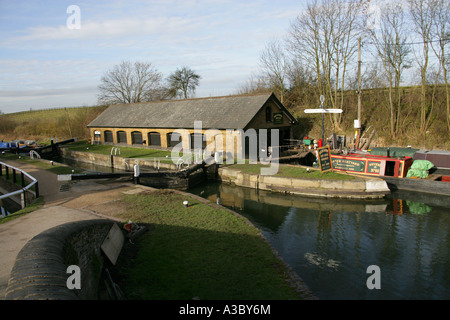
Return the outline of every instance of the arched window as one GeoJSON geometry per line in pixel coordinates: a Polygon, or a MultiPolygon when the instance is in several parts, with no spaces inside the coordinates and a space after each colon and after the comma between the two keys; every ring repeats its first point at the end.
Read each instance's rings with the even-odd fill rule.
{"type": "Polygon", "coordinates": [[[266,110],[266,122],[272,122],[272,110],[270,106],[267,106],[265,112],[266,110]]]}
{"type": "Polygon", "coordinates": [[[117,142],[120,143],[127,143],[127,136],[125,131],[118,131],[117,134],[117,142]]]}
{"type": "Polygon", "coordinates": [[[206,148],[206,140],[204,134],[200,133],[193,133],[189,136],[191,136],[190,143],[190,149],[192,149],[192,150],[201,148],[202,150],[206,148]]]}
{"type": "Polygon", "coordinates": [[[148,133],[148,145],[151,146],[155,146],[160,147],[161,145],[161,140],[160,133],[156,132],[152,132],[148,133]]]}
{"type": "Polygon", "coordinates": [[[132,144],[141,144],[143,143],[142,134],[140,131],[133,131],[131,134],[132,140],[132,144]]]}
{"type": "Polygon", "coordinates": [[[105,143],[113,143],[113,135],[112,131],[108,130],[105,130],[104,133],[104,139],[105,143]]]}
{"type": "Polygon", "coordinates": [[[180,133],[174,132],[167,134],[167,141],[168,147],[174,147],[179,143],[181,142],[181,137],[180,133]]]}

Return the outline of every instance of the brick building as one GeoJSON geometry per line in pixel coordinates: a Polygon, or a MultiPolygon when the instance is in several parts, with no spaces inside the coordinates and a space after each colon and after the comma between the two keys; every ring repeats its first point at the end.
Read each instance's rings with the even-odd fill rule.
{"type": "MultiPolygon", "coordinates": [[[[237,140],[246,138],[241,133],[253,130],[258,135],[261,129],[267,129],[269,140],[268,145],[278,145],[278,143],[270,141],[270,129],[279,129],[280,146],[288,139],[292,138],[292,125],[297,121],[273,94],[264,94],[262,95],[246,95],[163,101],[128,104],[111,105],[107,109],[88,125],[92,140],[96,143],[108,143],[122,145],[137,145],[164,149],[173,147],[182,142],[183,148],[192,149],[197,145],[194,141],[200,141],[202,148],[215,144],[217,135],[225,136],[227,131],[234,130],[235,148],[237,140]],[[202,125],[200,130],[198,124],[202,125]]],[[[223,145],[225,150],[226,141],[222,141],[223,145]]]]}

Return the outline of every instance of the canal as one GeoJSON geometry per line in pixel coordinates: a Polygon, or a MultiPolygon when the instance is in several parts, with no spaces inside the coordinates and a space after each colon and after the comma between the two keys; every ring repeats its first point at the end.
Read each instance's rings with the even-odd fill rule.
{"type": "MultiPolygon", "coordinates": [[[[411,299],[429,300],[450,299],[450,197],[428,195],[408,192],[394,192],[382,200],[354,200],[313,198],[276,193],[234,186],[212,181],[188,191],[234,210],[247,218],[262,231],[264,235],[272,245],[319,299],[366,300],[411,299]],[[366,282],[375,275],[368,271],[368,266],[379,266],[380,289],[369,289],[366,282]]],[[[61,161],[75,168],[88,171],[111,172],[111,168],[60,159],[61,161]]]]}
{"type": "Polygon", "coordinates": [[[315,295],[320,299],[372,300],[401,299],[450,299],[450,199],[419,194],[394,192],[384,200],[370,201],[354,201],[338,199],[322,199],[280,194],[233,186],[221,183],[213,182],[189,191],[239,212],[260,229],[273,246],[304,281],[315,295]],[[374,284],[379,280],[380,289],[369,289],[367,283],[374,284]],[[368,271],[368,266],[379,266],[379,272],[368,271]]]}

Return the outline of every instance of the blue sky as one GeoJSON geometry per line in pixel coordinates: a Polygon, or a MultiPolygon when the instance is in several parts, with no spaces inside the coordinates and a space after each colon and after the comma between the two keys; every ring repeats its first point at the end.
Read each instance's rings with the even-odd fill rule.
{"type": "Polygon", "coordinates": [[[269,41],[286,36],[290,24],[306,5],[306,1],[294,0],[238,0],[150,0],[80,1],[50,0],[44,1],[0,0],[0,111],[7,113],[33,109],[95,105],[101,76],[113,66],[124,60],[150,62],[166,77],[181,66],[187,65],[202,76],[196,97],[216,96],[232,94],[258,69],[259,55],[269,41]],[[80,7],[80,29],[67,28],[67,21],[71,14],[66,11],[71,4],[80,7]]]}

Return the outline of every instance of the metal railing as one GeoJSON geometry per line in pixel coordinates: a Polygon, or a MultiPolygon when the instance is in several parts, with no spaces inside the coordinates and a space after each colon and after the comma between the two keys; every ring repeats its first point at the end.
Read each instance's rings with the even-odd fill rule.
{"type": "Polygon", "coordinates": [[[33,177],[26,172],[20,169],[2,162],[0,162],[0,178],[5,174],[8,181],[12,174],[12,183],[18,184],[16,172],[20,172],[20,183],[21,189],[4,195],[0,195],[0,200],[14,196],[19,195],[21,196],[21,207],[24,208],[28,205],[27,196],[27,192],[34,194],[34,198],[37,199],[39,196],[39,189],[38,180],[33,177]],[[27,184],[25,178],[31,181],[27,184]],[[34,185],[35,191],[31,190],[34,185]],[[5,170],[2,169],[5,168],[5,170]]]}

